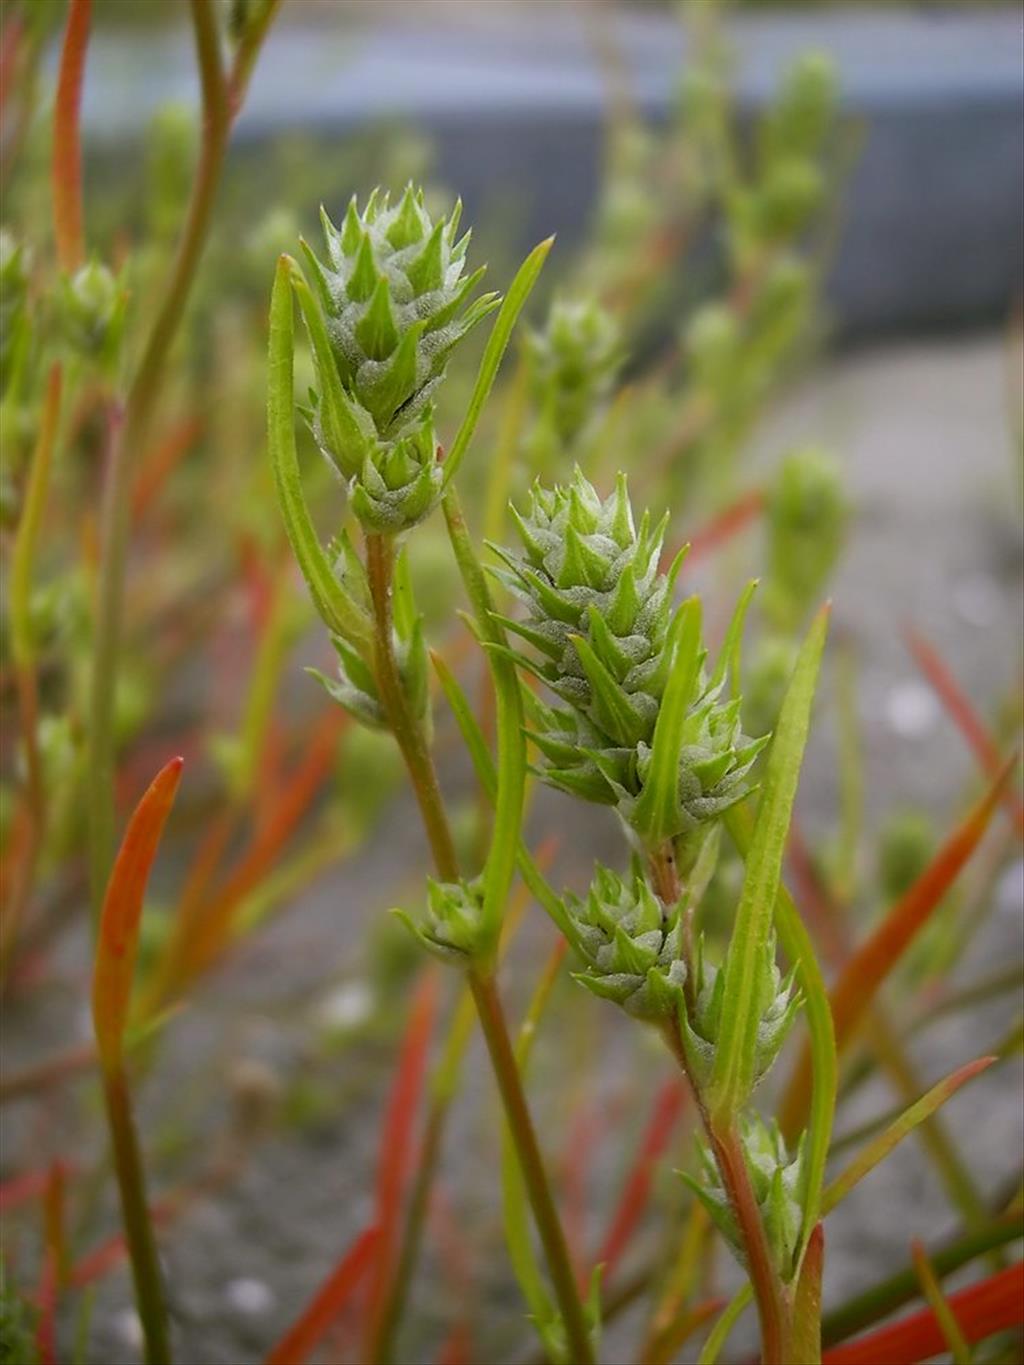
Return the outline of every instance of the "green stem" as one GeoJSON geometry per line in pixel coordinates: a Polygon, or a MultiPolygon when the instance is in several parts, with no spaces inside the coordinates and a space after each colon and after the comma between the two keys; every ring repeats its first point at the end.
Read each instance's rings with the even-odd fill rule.
{"type": "Polygon", "coordinates": [[[533,1125],[526,1102],[494,977],[470,971],[468,977],[503,1103],[507,1123],[515,1148],[566,1332],[570,1359],[576,1365],[591,1365],[594,1359],[583,1310],[563,1231],[554,1204],[533,1125]]]}
{"type": "Polygon", "coordinates": [[[146,1194],[145,1181],[126,1077],[122,1067],[104,1073],[104,1092],[127,1241],[139,1314],[144,1334],[146,1365],[170,1365],[171,1357],[167,1316],[161,1275],[146,1194]]]}
{"type": "Polygon", "coordinates": [[[181,322],[208,233],[233,118],[239,108],[255,56],[278,5],[273,4],[242,49],[229,82],[221,67],[217,13],[210,0],[190,0],[203,106],[202,143],[195,179],[178,250],[153,326],[127,395],[123,416],[112,414],[112,438],[103,497],[97,613],[90,684],[89,755],[91,798],[89,802],[89,857],[91,898],[95,918],[99,914],[113,856],[115,821],[114,794],[114,716],[120,657],[132,472],[148,437],[170,349],[181,322]]]}
{"type": "Polygon", "coordinates": [[[394,651],[392,617],[392,585],[394,561],[394,544],[391,537],[370,533],[366,535],[367,570],[375,622],[374,647],[375,672],[384,710],[410,775],[439,877],[446,882],[456,882],[459,877],[458,862],[436,773],[423,728],[410,711],[394,651]]]}

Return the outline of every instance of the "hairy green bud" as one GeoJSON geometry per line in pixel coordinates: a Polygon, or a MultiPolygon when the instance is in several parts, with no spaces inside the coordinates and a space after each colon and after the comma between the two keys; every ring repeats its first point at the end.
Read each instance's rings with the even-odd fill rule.
{"type": "Polygon", "coordinates": [[[813,447],[793,452],[782,463],[768,500],[768,550],[769,572],[765,595],[766,609],[778,628],[796,631],[819,597],[842,549],[849,512],[839,464],[833,457],[813,447]]]}
{"type": "Polygon", "coordinates": [[[596,802],[613,805],[646,847],[680,836],[698,836],[707,822],[747,794],[745,778],[766,740],[750,740],[741,733],[738,699],[722,700],[726,679],[724,663],[710,681],[704,671],[706,653],[700,641],[700,605],[695,599],[674,610],[673,591],[684,553],[662,574],[659,567],[667,519],[654,526],[646,511],[636,527],[623,474],[613,494],[603,502],[578,469],[571,484],[549,490],[536,485],[524,514],[512,509],[523,550],[496,549],[505,565],[494,572],[529,608],[525,622],[502,618],[506,628],[534,647],[535,656],[514,655],[520,666],[536,674],[566,706],[556,709],[530,701],[533,737],[545,760],[540,775],[551,785],[596,802]]]}
{"type": "Polygon", "coordinates": [[[414,918],[399,908],[393,912],[429,952],[445,961],[466,967],[487,948],[487,941],[483,923],[483,899],[482,884],[479,879],[472,882],[442,883],[427,877],[427,904],[421,917],[414,918]]]}
{"type": "Polygon", "coordinates": [[[609,395],[622,358],[619,329],[613,318],[593,298],[574,301],[561,299],[553,303],[544,330],[528,332],[526,344],[535,396],[540,410],[542,430],[548,431],[563,448],[568,447],[578,438],[609,395]]]}
{"type": "Polygon", "coordinates": [[[762,121],[760,133],[764,159],[780,155],[812,156],[819,151],[835,117],[837,98],[837,75],[834,62],[824,53],[813,52],[802,55],[786,74],[778,100],[762,121]]]}
{"type": "Polygon", "coordinates": [[[930,821],[922,811],[904,810],[897,813],[888,820],[880,832],[878,855],[878,877],[884,895],[889,902],[897,901],[914,883],[923,872],[933,855],[935,848],[935,834],[930,821]]]}
{"type": "Polygon", "coordinates": [[[574,978],[597,996],[614,1001],[633,1016],[652,1021],[670,1016],[681,1006],[685,969],[681,956],[681,932],[678,906],[666,911],[638,871],[627,881],[600,865],[585,900],[567,895],[566,908],[574,936],[574,945],[586,968],[574,978]]]}
{"type": "Polygon", "coordinates": [[[62,327],[68,343],[74,350],[106,367],[113,366],[117,360],[123,329],[126,300],[124,291],[110,270],[98,262],[92,261],[79,269],[70,279],[63,279],[60,297],[62,327]]]}
{"type": "MultiPolygon", "coordinates": [[[[777,1271],[784,1282],[789,1283],[795,1271],[802,1227],[806,1170],[802,1137],[795,1156],[790,1157],[777,1123],[748,1111],[741,1119],[741,1142],[744,1159],[764,1226],[770,1252],[777,1271]]],[[[739,1261],[744,1264],[744,1244],[714,1158],[703,1141],[697,1140],[700,1170],[698,1178],[682,1172],[684,1180],[701,1202],[739,1261]]]]}
{"type": "MultiPolygon", "coordinates": [[[[721,1023],[725,973],[705,960],[703,936],[698,942],[693,967],[693,978],[690,995],[693,1005],[684,1005],[679,1014],[680,1031],[690,1073],[705,1086],[711,1079],[721,1023]]],[[[755,1084],[765,1076],[778,1055],[790,1031],[800,1005],[800,998],[793,988],[794,974],[783,980],[776,963],[774,942],[770,942],[759,960],[757,984],[759,1020],[754,1075],[755,1084]]]]}

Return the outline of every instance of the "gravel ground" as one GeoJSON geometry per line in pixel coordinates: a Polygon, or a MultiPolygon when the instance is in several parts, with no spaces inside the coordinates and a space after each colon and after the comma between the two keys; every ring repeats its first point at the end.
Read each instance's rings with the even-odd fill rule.
{"type": "MultiPolygon", "coordinates": [[[[385,828],[344,869],[324,877],[205,988],[171,1028],[142,1113],[146,1133],[159,1135],[157,1182],[180,1168],[203,1170],[229,1114],[221,1077],[230,1076],[250,1115],[263,1091],[284,1090],[297,1124],[254,1143],[238,1177],[188,1211],[166,1239],[179,1359],[196,1365],[235,1365],[260,1359],[366,1219],[389,1046],[386,1020],[358,1032],[358,1043],[323,1044],[325,1015],[360,1016],[366,922],[413,885],[424,853],[411,803],[399,800],[385,828]]],[[[913,802],[946,817],[973,769],[959,739],[922,686],[899,635],[911,617],[952,662],[965,689],[982,703],[993,702],[1021,677],[1021,509],[1007,423],[1007,358],[1001,336],[887,346],[832,359],[801,383],[771,419],[758,444],[758,459],[771,461],[794,444],[814,440],[843,456],[858,516],[847,556],[834,585],[836,630],[857,643],[867,787],[872,825],[897,806],[913,802]]],[[[500,1317],[515,1326],[516,1298],[500,1251],[500,1208],[495,1187],[494,1100],[477,1046],[446,1150],[445,1203],[476,1254],[469,1267],[470,1293],[434,1240],[417,1288],[415,1341],[435,1342],[456,1295],[470,1301],[490,1358],[514,1358],[530,1343],[527,1331],[511,1339],[486,1336],[489,1305],[504,1305],[500,1317]]],[[[556,1157],[579,1138],[569,1116],[585,1096],[593,1119],[615,1129],[615,1139],[638,1131],[666,1062],[610,1009],[574,1009],[571,986],[555,998],[550,1055],[540,1052],[532,1088],[556,1157]]],[[[920,1145],[909,1143],[830,1220],[826,1299],[862,1287],[904,1261],[908,1238],[940,1236],[955,1224],[920,1145]]],[[[948,1129],[967,1148],[987,1191],[1015,1171],[1021,1146],[1020,1063],[1007,1064],[949,1107],[948,1129]]],[[[913,1051],[925,1081],[992,1046],[1009,1024],[1020,1000],[985,1007],[967,1024],[956,1019],[927,1030],[913,1051]]],[[[992,911],[958,972],[965,981],[1022,955],[1022,892],[1019,865],[1001,883],[992,911]]],[[[73,990],[61,989],[9,1022],[8,1045],[12,1057],[46,1053],[54,1043],[86,1035],[87,1023],[73,990]]],[[[92,1332],[90,1360],[114,1365],[139,1360],[137,1332],[126,1273],[109,1275],[100,1288],[92,1332]]],[[[544,792],[534,808],[538,836],[557,827],[563,848],[554,879],[579,885],[613,827],[583,827],[573,805],[544,792]]],[[[827,685],[799,799],[802,818],[810,829],[827,829],[835,809],[834,745],[827,685]]],[[[591,1241],[618,1187],[627,1146],[617,1140],[599,1144],[587,1179],[591,1241]]],[[[42,1119],[25,1105],[5,1111],[6,1162],[14,1162],[32,1122],[47,1150],[67,1116],[58,1102],[42,1119]]],[[[516,1003],[552,939],[545,924],[524,932],[516,958],[533,972],[508,970],[516,1003]]],[[[843,1132],[895,1103],[883,1081],[863,1086],[841,1118],[843,1132]]],[[[609,1331],[607,1359],[628,1359],[628,1323],[609,1331]]],[[[739,579],[748,566],[738,551],[728,566],[739,579]]],[[[452,788],[467,782],[461,769],[445,775],[452,788]]],[[[434,1358],[405,1346],[402,1360],[434,1358]]],[[[80,984],[80,967],[69,961],[69,980],[80,984]]]]}

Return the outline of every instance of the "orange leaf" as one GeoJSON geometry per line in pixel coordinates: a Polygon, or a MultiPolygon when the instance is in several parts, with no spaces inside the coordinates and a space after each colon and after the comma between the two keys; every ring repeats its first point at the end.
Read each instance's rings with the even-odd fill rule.
{"type": "Polygon", "coordinates": [[[140,800],[130,820],[111,873],[102,910],[93,981],[92,1001],[94,1025],[101,1061],[107,1069],[115,1069],[119,1064],[131,993],[143,902],[150,869],[179,783],[183,762],[178,756],[164,766],[140,800]]]}
{"type": "MultiPolygon", "coordinates": [[[[974,753],[982,769],[991,777],[995,777],[1001,766],[999,749],[987,726],[957,682],[951,670],[934,647],[912,627],[906,627],[905,634],[907,644],[917,663],[950,716],[974,753]]],[[[1019,837],[1024,838],[1024,803],[1013,789],[1006,788],[1003,798],[1015,829],[1019,837]]]]}
{"type": "Polygon", "coordinates": [[[91,0],[71,0],[62,51],[54,115],[54,134],[52,168],[52,189],[55,237],[59,262],[62,270],[69,275],[78,269],[84,258],[82,199],[82,164],[79,119],[85,56],[89,33],[91,0]]]}
{"type": "Polygon", "coordinates": [[[377,1228],[371,1227],[359,1235],[295,1323],[267,1356],[265,1365],[302,1365],[323,1337],[369,1270],[375,1256],[380,1235],[377,1228]]]}
{"type": "MultiPolygon", "coordinates": [[[[888,1365],[915,1365],[949,1349],[934,1310],[926,1309],[851,1342],[827,1350],[822,1357],[822,1365],[876,1365],[883,1360],[888,1365]]],[[[1024,1265],[1023,1261],[951,1296],[947,1300],[965,1339],[973,1345],[1001,1331],[1024,1324],[1024,1265]]]]}
{"type": "MultiPolygon", "coordinates": [[[[830,993],[837,1049],[841,1053],[880,987],[933,912],[980,841],[1018,758],[1014,754],[1006,763],[984,797],[945,842],[924,872],[887,914],[866,941],[848,959],[830,993]]],[[[809,1047],[805,1047],[779,1111],[779,1121],[784,1133],[791,1137],[803,1128],[810,1091],[812,1067],[809,1047]]]]}

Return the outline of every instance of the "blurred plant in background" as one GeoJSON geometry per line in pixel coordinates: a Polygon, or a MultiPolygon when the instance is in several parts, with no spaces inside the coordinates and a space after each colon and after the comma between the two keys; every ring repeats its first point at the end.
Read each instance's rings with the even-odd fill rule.
{"type": "MultiPolygon", "coordinates": [[[[820,292],[853,138],[839,118],[836,71],[821,54],[799,60],[752,129],[738,119],[717,3],[685,6],[692,50],[667,127],[649,126],[633,106],[607,32],[595,15],[611,110],[601,199],[591,235],[571,260],[538,246],[508,283],[464,263],[511,250],[460,230],[458,201],[430,182],[430,144],[405,129],[374,129],[325,155],[312,137],[229,154],[229,138],[280,0],[189,1],[202,109],[167,104],[146,128],[138,164],[82,174],[79,113],[90,31],[104,5],[12,2],[4,12],[0,264],[0,510],[3,562],[2,962],[5,1011],[29,1013],[92,962],[96,1040],[4,1070],[0,1099],[28,1115],[5,1146],[2,1359],[97,1359],[92,1287],[129,1258],[150,1361],[174,1354],[174,1281],[154,1249],[192,1208],[237,1184],[264,1141],[301,1143],[304,1130],[380,1098],[394,1061],[369,1221],[267,1358],[290,1363],[356,1340],[366,1360],[518,1358],[535,1329],[550,1360],[598,1359],[612,1324],[639,1300],[637,1358],[669,1362],[701,1331],[709,1363],[753,1295],[765,1360],[881,1359],[885,1335],[836,1346],[917,1296],[929,1307],[906,1323],[908,1359],[987,1338],[1009,1360],[1019,1331],[1020,1271],[1003,1250],[1022,1234],[1018,1170],[996,1198],[937,1118],[937,1108],[993,1059],[963,1065],[929,1090],[906,1045],[936,1017],[1012,991],[1021,968],[955,990],[949,983],[1021,838],[1024,816],[1011,773],[1022,713],[1015,689],[998,732],[977,714],[927,640],[908,637],[921,669],[977,755],[986,787],[946,836],[917,810],[882,812],[867,836],[855,652],[841,630],[826,666],[836,735],[838,819],[812,842],[791,814],[827,620],[821,611],[854,511],[832,454],[802,446],[754,474],[747,457],[765,409],[822,335],[820,292]],[[392,845],[415,795],[435,868],[402,884],[403,920],[375,923],[291,1072],[197,1058],[197,1092],[154,1128],[147,1106],[200,979],[240,963],[324,870],[392,845]],[[444,1199],[475,1006],[505,1110],[497,1156],[506,1257],[522,1296],[483,1313],[457,1294],[440,1344],[421,1284],[444,1199]],[[956,1222],[950,1238],[865,1294],[820,1308],[825,1215],[914,1128],[956,1222]],[[600,1248],[587,1246],[570,1214],[594,1145],[572,1133],[566,1175],[554,1171],[558,1133],[535,1119],[534,1075],[546,1067],[586,1105],[603,1060],[580,1046],[603,1003],[559,984],[568,975],[621,1008],[639,1095],[654,1103],[637,1155],[615,1158],[625,1178],[600,1248]],[[598,823],[602,862],[564,895],[548,881],[551,847],[526,840],[534,776],[578,800],[615,809],[624,834],[619,865],[598,823]],[[558,930],[515,1031],[524,954],[503,956],[535,903],[558,930]],[[891,1084],[899,1109],[833,1139],[833,1115],[877,1071],[891,1084]],[[732,1248],[749,1279],[725,1307],[713,1237],[732,1248]],[[435,1047],[444,982],[420,946],[458,968],[458,994],[435,1047]],[[763,582],[743,588],[726,549],[753,538],[763,582]],[[70,1113],[74,1145],[37,1137],[56,1095],[70,1113]],[[985,1255],[993,1265],[948,1300],[935,1280],[985,1255]],[[662,1074],[645,1038],[653,1030],[684,1079],[662,1074]],[[450,751],[466,748],[477,782],[468,793],[450,751]],[[193,1104],[210,1102],[216,1128],[189,1129],[193,1104]],[[120,1190],[124,1239],[105,1193],[114,1173],[120,1190]],[[61,45],[52,110],[44,57],[61,45]],[[98,1088],[106,1101],[111,1151],[96,1126],[98,1088]],[[276,261],[268,372],[265,298],[276,261]],[[156,890],[145,884],[167,818],[156,890]],[[321,211],[322,257],[307,245],[321,211]],[[138,1132],[132,1094],[147,1092],[138,1132]],[[683,1165],[685,1182],[652,1179],[683,1165]]],[[[475,1221],[449,1238],[482,1258],[475,1221]]],[[[992,1048],[997,1064],[1019,1050],[1019,1026],[992,1048]]],[[[131,18],[162,20],[168,6],[155,0],[131,18]]]]}

